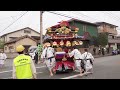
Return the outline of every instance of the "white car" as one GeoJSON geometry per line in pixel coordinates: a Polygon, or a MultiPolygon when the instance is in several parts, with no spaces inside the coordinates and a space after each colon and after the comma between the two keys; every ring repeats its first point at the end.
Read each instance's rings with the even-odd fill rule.
{"type": "Polygon", "coordinates": [[[33,60],[34,60],[36,49],[37,51],[37,47],[35,47],[31,46],[29,49],[29,54],[33,60]]]}

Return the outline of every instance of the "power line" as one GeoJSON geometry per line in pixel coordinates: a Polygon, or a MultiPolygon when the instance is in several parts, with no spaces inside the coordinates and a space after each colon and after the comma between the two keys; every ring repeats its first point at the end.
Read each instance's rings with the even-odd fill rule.
{"type": "MultiPolygon", "coordinates": [[[[77,17],[69,16],[65,14],[53,12],[51,11],[47,11],[47,12],[51,13],[65,17],[73,19],[84,20],[77,17]]],[[[85,15],[87,16],[83,15],[86,17],[86,16],[88,17],[90,16],[85,15]]]]}
{"type": "Polygon", "coordinates": [[[0,22],[8,19],[16,17],[22,15],[24,13],[20,13],[20,14],[12,16],[0,18],[0,22]]]}
{"type": "Polygon", "coordinates": [[[110,12],[106,12],[112,15],[113,16],[118,20],[120,20],[120,17],[119,17],[116,15],[115,14],[113,15],[114,14],[110,12]]]}
{"type": "Polygon", "coordinates": [[[4,29],[3,28],[2,32],[0,32],[1,33],[7,29],[11,26],[17,21],[21,18],[27,13],[29,12],[27,10],[26,12],[22,14],[19,18],[14,21],[4,29]]]}
{"type": "Polygon", "coordinates": [[[80,12],[72,12],[78,15],[83,15],[81,16],[86,17],[90,19],[92,19],[88,21],[94,20],[92,21],[100,21],[100,20],[93,18],[80,12]]]}
{"type": "Polygon", "coordinates": [[[51,13],[58,15],[69,18],[74,19],[74,18],[65,14],[58,13],[50,11],[45,11],[51,13]]]}
{"type": "Polygon", "coordinates": [[[107,12],[100,12],[106,15],[115,21],[119,22],[118,21],[118,19],[109,13],[107,12]],[[117,19],[117,20],[116,21],[116,19],[117,19]]]}
{"type": "Polygon", "coordinates": [[[6,22],[8,22],[8,20],[10,20],[11,18],[14,19],[12,21],[15,20],[16,17],[21,16],[23,13],[19,14],[19,15],[14,15],[15,16],[5,17],[5,18],[2,18],[0,19],[0,26],[2,26],[3,24],[6,24],[6,22]],[[2,20],[1,20],[2,19],[2,20]]]}

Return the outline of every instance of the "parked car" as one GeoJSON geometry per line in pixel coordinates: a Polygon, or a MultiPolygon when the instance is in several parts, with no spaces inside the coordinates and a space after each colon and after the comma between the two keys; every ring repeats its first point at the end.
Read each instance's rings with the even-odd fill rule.
{"type": "Polygon", "coordinates": [[[29,51],[29,54],[33,60],[35,59],[34,56],[35,58],[35,53],[37,49],[37,46],[32,46],[30,47],[28,53],[29,51]]]}
{"type": "Polygon", "coordinates": [[[117,55],[118,54],[117,50],[113,50],[112,53],[112,55],[117,55]]]}

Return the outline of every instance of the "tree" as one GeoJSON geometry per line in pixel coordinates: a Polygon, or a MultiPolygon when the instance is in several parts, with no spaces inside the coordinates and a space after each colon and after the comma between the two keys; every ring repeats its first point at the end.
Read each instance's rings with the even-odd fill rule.
{"type": "Polygon", "coordinates": [[[103,47],[107,45],[108,43],[108,34],[106,33],[100,33],[98,36],[98,41],[99,45],[101,45],[103,47]]]}
{"type": "Polygon", "coordinates": [[[94,36],[93,35],[91,41],[94,46],[98,47],[99,45],[98,37],[94,36]]]}
{"type": "Polygon", "coordinates": [[[1,41],[0,39],[0,49],[4,49],[4,41],[1,41]]]}

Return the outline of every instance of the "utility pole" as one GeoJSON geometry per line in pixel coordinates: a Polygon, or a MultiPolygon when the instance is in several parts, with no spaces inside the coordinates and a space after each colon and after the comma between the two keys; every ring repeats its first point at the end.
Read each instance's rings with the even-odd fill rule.
{"type": "Polygon", "coordinates": [[[41,54],[40,56],[41,51],[41,49],[40,51],[42,44],[43,46],[43,20],[42,22],[43,16],[43,11],[40,11],[40,44],[38,45],[39,51],[38,61],[40,61],[40,58],[41,54]]]}
{"type": "Polygon", "coordinates": [[[42,46],[43,42],[43,36],[42,38],[43,34],[43,25],[42,27],[43,22],[42,19],[43,11],[40,11],[40,43],[42,46]]]}

